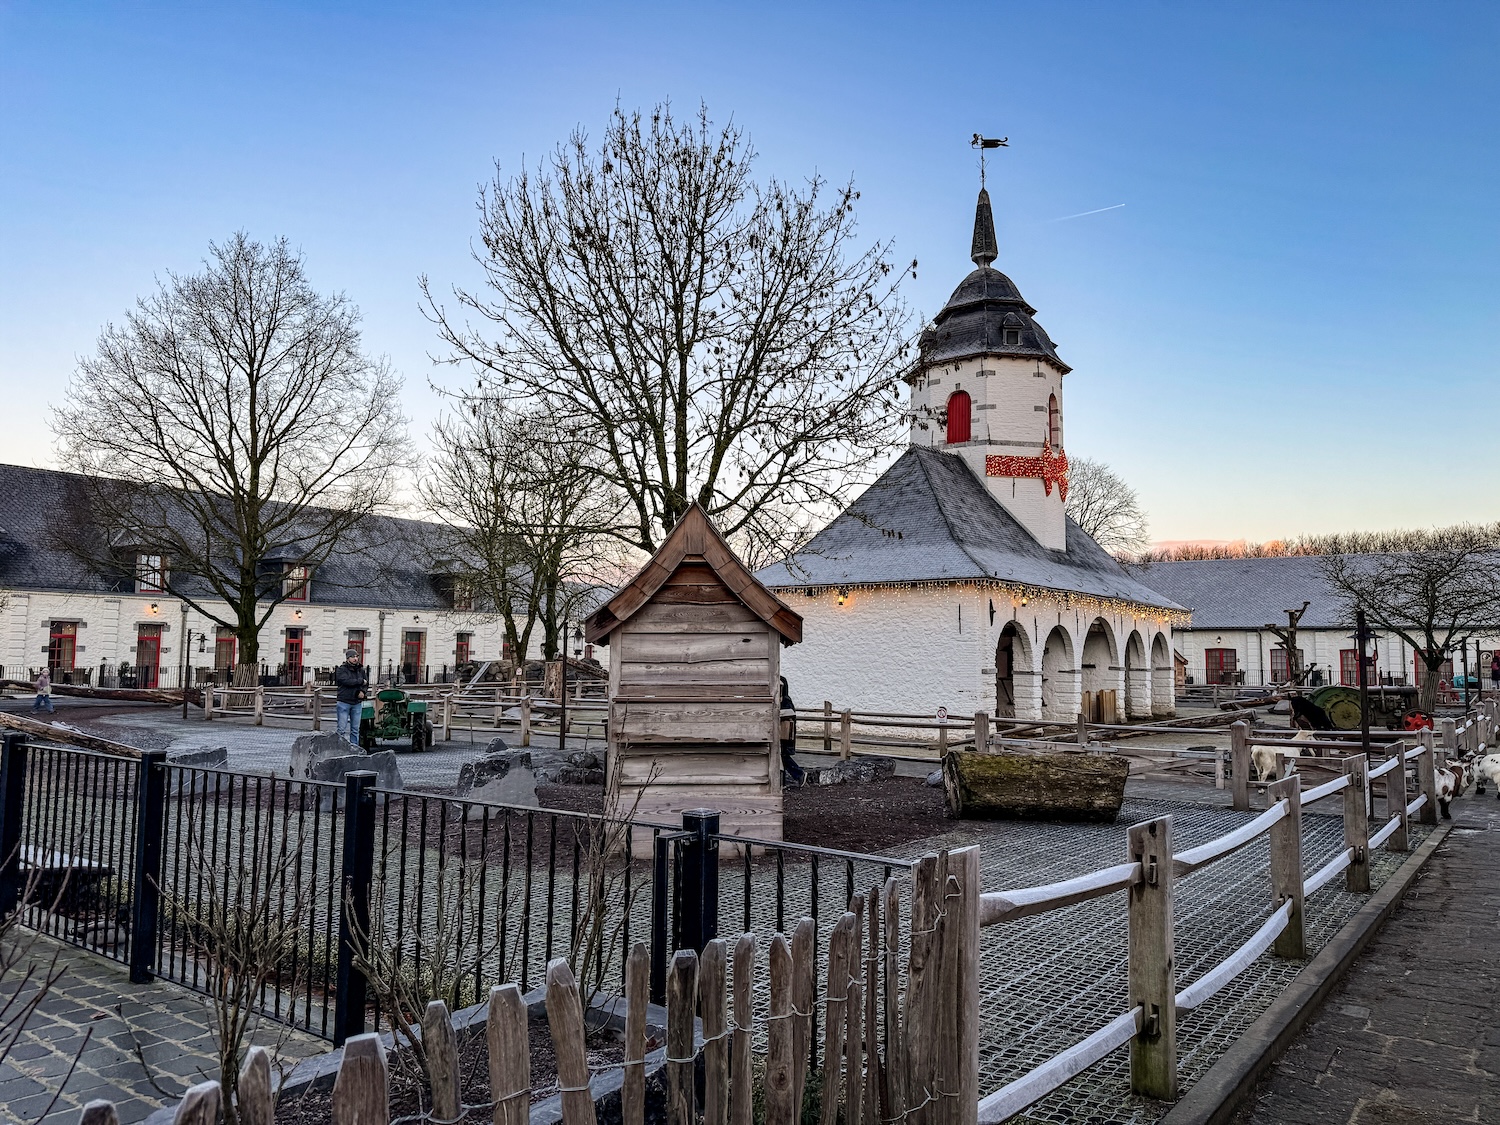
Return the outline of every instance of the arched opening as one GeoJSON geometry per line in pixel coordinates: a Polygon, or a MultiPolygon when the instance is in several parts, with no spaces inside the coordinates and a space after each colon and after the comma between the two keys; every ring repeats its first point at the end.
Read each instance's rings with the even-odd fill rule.
{"type": "Polygon", "coordinates": [[[1153,639],[1151,651],[1151,713],[1157,717],[1175,715],[1175,669],[1173,656],[1166,633],[1157,633],[1153,639]]]}
{"type": "Polygon", "coordinates": [[[996,700],[994,713],[997,718],[1033,717],[1036,705],[1033,666],[1030,646],[1027,636],[1015,620],[1006,623],[998,640],[996,654],[996,700]]]}
{"type": "Polygon", "coordinates": [[[1151,716],[1151,694],[1150,669],[1147,660],[1144,640],[1138,631],[1132,631],[1127,640],[1125,651],[1125,710],[1128,718],[1144,718],[1151,716]]]}
{"type": "Polygon", "coordinates": [[[947,435],[946,439],[948,444],[967,442],[971,437],[971,400],[968,393],[960,390],[949,396],[947,407],[947,435]]]}
{"type": "Polygon", "coordinates": [[[1113,628],[1102,618],[1097,618],[1090,624],[1084,640],[1081,664],[1081,711],[1090,721],[1111,723],[1118,720],[1121,690],[1120,662],[1113,628]]]}
{"type": "Polygon", "coordinates": [[[1072,639],[1060,624],[1050,632],[1043,647],[1042,662],[1042,717],[1054,721],[1067,721],[1076,717],[1079,697],[1079,687],[1072,639]]]}
{"type": "Polygon", "coordinates": [[[1062,437],[1060,409],[1056,395],[1052,393],[1049,397],[1048,410],[1048,442],[1055,451],[1062,447],[1062,437]]]}

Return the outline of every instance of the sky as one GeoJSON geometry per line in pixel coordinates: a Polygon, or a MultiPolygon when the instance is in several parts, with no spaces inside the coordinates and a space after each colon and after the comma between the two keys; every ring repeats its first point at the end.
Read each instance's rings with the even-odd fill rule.
{"type": "Polygon", "coordinates": [[[921,264],[905,296],[930,318],[966,273],[978,163],[967,142],[975,131],[1011,140],[989,163],[1003,270],[1014,279],[1072,368],[1064,393],[1068,454],[1105,460],[1139,493],[1156,540],[1225,540],[1500,519],[1500,409],[1500,3],[1255,3],[711,4],[76,4],[0,2],[0,386],[7,409],[0,460],[55,467],[47,416],[102,330],[169,271],[195,270],[210,244],[238,230],[298,246],[317,289],[344,292],[363,312],[366,344],[405,375],[405,407],[420,438],[441,407],[428,382],[463,380],[431,360],[439,345],[421,310],[417,282],[473,284],[477,186],[539,159],[578,126],[598,136],[613,106],[648,108],[662,99],[743,125],[757,148],[760,177],[854,179],[861,235],[921,264]]]}

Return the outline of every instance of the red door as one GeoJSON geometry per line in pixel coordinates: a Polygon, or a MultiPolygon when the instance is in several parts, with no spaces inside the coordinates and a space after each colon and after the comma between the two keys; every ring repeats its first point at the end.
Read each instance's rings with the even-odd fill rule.
{"type": "Polygon", "coordinates": [[[1231,684],[1235,682],[1235,674],[1237,670],[1237,650],[1228,648],[1218,648],[1216,649],[1205,649],[1205,682],[1210,685],[1219,684],[1231,684]]]}
{"type": "Polygon", "coordinates": [[[285,661],[287,668],[287,683],[291,686],[301,686],[303,682],[303,631],[299,628],[287,628],[286,633],[285,661]]]}
{"type": "Polygon", "coordinates": [[[138,626],[138,635],[136,652],[137,686],[143,688],[156,688],[159,683],[159,673],[162,625],[157,624],[143,624],[138,626]]]}
{"type": "Polygon", "coordinates": [[[408,630],[403,632],[402,653],[402,675],[406,682],[419,682],[422,676],[425,641],[425,632],[418,630],[408,630]]]}

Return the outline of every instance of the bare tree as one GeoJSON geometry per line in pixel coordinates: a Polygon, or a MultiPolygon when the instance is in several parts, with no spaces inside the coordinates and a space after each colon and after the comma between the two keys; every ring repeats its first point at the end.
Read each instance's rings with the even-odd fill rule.
{"type": "Polygon", "coordinates": [[[1478,632],[1492,633],[1500,626],[1500,524],[1464,525],[1430,530],[1319,536],[1322,576],[1337,593],[1352,622],[1355,609],[1363,608],[1373,625],[1400,637],[1420,655],[1423,664],[1418,704],[1430,713],[1436,705],[1439,670],[1457,646],[1478,632]]]}
{"type": "Polygon", "coordinates": [[[239,232],[222,245],[212,244],[202,273],[172,275],[99,339],[96,354],[82,361],[53,423],[60,460],[83,471],[81,502],[60,536],[92,564],[150,582],[236,632],[241,666],[258,662],[258,633],[272,611],[336,552],[368,546],[363,520],[388,501],[407,450],[397,376],[363,350],[357,310],[341,295],[319,295],[306,278],[303,261],[282,239],[266,246],[239,232]]]}
{"type": "Polygon", "coordinates": [[[450,314],[422,280],[424,296],[452,362],[475,364],[590,441],[601,455],[599,471],[621,498],[624,514],[616,530],[621,539],[648,553],[695,499],[742,551],[795,542],[827,506],[840,506],[896,436],[899,369],[907,348],[907,318],[886,244],[856,247],[855,190],[812,177],[803,189],[750,177],[756,153],[738,127],[711,124],[706,108],[684,123],[662,104],[645,116],[616,109],[596,152],[580,130],[537,169],[506,180],[499,171],[480,199],[482,248],[474,252],[487,288],[454,290],[459,307],[478,317],[478,327],[450,314]]]}
{"type": "Polygon", "coordinates": [[[449,529],[435,562],[452,576],[476,609],[499,613],[507,640],[518,661],[525,658],[535,624],[542,624],[544,656],[553,660],[567,645],[562,634],[579,591],[594,587],[602,569],[613,561],[609,534],[618,519],[618,496],[598,470],[599,456],[591,443],[536,409],[519,408],[506,396],[488,393],[482,378],[474,390],[461,395],[458,409],[438,421],[434,431],[435,453],[419,485],[425,506],[449,529]]]}
{"type": "Polygon", "coordinates": [[[1068,478],[1067,514],[1102,547],[1113,553],[1129,553],[1143,551],[1148,546],[1147,520],[1134,490],[1105,463],[1084,456],[1070,460],[1068,478]]]}

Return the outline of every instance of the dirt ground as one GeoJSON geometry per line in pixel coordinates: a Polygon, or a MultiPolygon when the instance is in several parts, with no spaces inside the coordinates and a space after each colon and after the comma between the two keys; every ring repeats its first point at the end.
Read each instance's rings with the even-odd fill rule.
{"type": "MultiPolygon", "coordinates": [[[[891,777],[870,784],[814,785],[785,791],[784,834],[787,841],[856,852],[882,853],[894,847],[945,832],[954,826],[946,817],[942,789],[927,787],[921,778],[891,777]]],[[[589,787],[539,784],[537,791],[542,806],[579,812],[600,812],[603,804],[602,793],[589,787]]]]}

